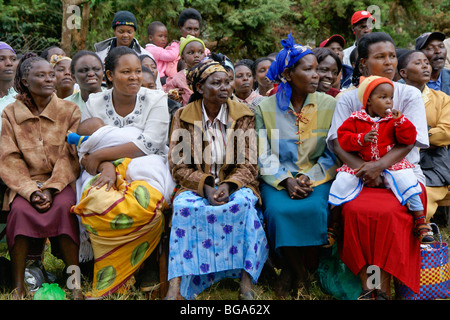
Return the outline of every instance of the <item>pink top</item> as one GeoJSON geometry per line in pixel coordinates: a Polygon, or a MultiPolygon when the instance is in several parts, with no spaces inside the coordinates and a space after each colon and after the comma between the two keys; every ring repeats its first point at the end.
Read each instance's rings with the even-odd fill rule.
{"type": "Polygon", "coordinates": [[[165,76],[169,77],[174,76],[177,72],[177,65],[179,58],[179,43],[174,41],[169,45],[164,48],[159,47],[153,44],[147,44],[145,48],[148,51],[152,54],[155,60],[160,78],[165,76]]]}
{"type": "Polygon", "coordinates": [[[192,91],[187,84],[185,69],[183,69],[177,73],[172,77],[167,78],[166,83],[163,87],[164,91],[167,93],[172,89],[183,89],[184,93],[181,95],[182,99],[182,105],[187,105],[189,101],[189,99],[193,92],[192,91]]]}

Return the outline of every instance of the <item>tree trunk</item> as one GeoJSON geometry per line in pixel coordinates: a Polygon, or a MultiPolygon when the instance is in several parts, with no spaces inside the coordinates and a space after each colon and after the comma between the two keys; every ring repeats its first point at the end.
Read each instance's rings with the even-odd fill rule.
{"type": "Polygon", "coordinates": [[[81,50],[85,48],[85,44],[89,26],[90,5],[89,4],[90,0],[61,0],[63,5],[62,32],[61,43],[61,47],[70,57],[72,48],[72,39],[73,39],[77,50],[81,50]],[[81,11],[80,5],[83,5],[83,10],[81,11]]]}
{"type": "Polygon", "coordinates": [[[62,49],[68,55],[70,55],[71,47],[71,31],[68,27],[67,25],[68,17],[67,10],[70,4],[70,0],[62,0],[62,4],[63,4],[62,8],[63,12],[62,25],[62,30],[61,43],[60,45],[62,49]]]}

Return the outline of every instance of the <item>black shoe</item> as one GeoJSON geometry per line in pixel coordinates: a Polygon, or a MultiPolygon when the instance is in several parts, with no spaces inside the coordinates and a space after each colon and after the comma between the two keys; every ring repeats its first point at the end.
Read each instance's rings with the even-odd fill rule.
{"type": "Polygon", "coordinates": [[[377,290],[376,295],[376,300],[390,300],[389,296],[384,292],[380,290],[377,290]]]}

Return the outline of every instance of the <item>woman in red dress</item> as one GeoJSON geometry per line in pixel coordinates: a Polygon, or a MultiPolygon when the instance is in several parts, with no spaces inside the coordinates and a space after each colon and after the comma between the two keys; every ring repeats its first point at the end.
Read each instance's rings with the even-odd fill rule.
{"type": "MultiPolygon", "coordinates": [[[[425,110],[420,91],[413,87],[394,82],[394,108],[400,111],[416,126],[417,136],[415,146],[397,145],[377,161],[365,162],[360,158],[343,150],[337,140],[337,129],[352,112],[360,110],[362,105],[358,98],[356,89],[350,89],[342,93],[338,100],[327,140],[329,148],[333,150],[343,162],[358,172],[357,176],[363,179],[365,186],[356,199],[343,205],[342,212],[343,237],[338,244],[341,259],[353,273],[360,276],[362,289],[361,299],[389,299],[391,279],[393,277],[401,281],[415,292],[419,291],[420,251],[419,242],[413,235],[413,220],[405,207],[400,204],[390,190],[384,188],[380,174],[383,170],[405,158],[416,166],[413,169],[421,185],[423,191],[420,196],[426,211],[426,192],[424,187],[425,179],[419,165],[419,148],[429,147],[425,110]],[[377,270],[375,287],[372,283],[373,276],[367,270],[377,270]]],[[[364,76],[375,75],[393,79],[397,64],[397,60],[394,42],[388,34],[376,32],[363,37],[358,45],[358,55],[364,76]]]]}

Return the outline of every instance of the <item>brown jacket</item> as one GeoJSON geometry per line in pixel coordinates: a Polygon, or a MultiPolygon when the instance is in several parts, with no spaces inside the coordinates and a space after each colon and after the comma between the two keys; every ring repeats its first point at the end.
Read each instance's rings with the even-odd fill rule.
{"type": "Polygon", "coordinates": [[[80,121],[81,115],[79,108],[75,103],[60,99],[54,94],[50,102],[39,116],[34,116],[28,108],[18,100],[4,108],[2,115],[2,127],[0,145],[0,177],[8,187],[3,204],[3,210],[8,210],[10,204],[18,193],[29,202],[31,194],[39,189],[37,185],[38,181],[43,184],[41,189],[54,189],[61,191],[78,177],[80,170],[76,149],[65,141],[68,130],[76,132],[80,121]]]}
{"type": "MultiPolygon", "coordinates": [[[[172,123],[171,137],[168,160],[173,179],[181,186],[179,192],[190,190],[203,197],[205,196],[203,189],[205,183],[211,186],[215,185],[214,176],[209,173],[210,166],[204,158],[203,151],[208,147],[209,143],[203,140],[202,115],[202,100],[197,100],[178,110],[174,115],[172,123]]],[[[229,120],[227,134],[226,158],[219,172],[219,183],[230,182],[235,184],[237,188],[248,187],[260,198],[259,187],[258,189],[257,145],[254,116],[251,110],[244,104],[228,99],[229,120]]]]}

